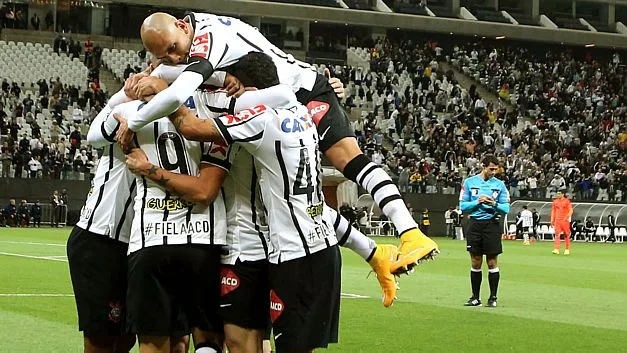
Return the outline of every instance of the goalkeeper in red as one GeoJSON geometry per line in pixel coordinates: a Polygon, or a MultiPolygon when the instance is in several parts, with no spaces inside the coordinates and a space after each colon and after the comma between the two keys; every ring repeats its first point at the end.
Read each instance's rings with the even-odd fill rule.
{"type": "Polygon", "coordinates": [[[570,240],[571,228],[570,224],[573,211],[573,207],[571,201],[566,197],[562,191],[558,191],[556,198],[552,201],[551,220],[551,224],[555,230],[553,254],[560,254],[560,243],[561,235],[564,234],[565,246],[564,255],[570,255],[570,240]]]}

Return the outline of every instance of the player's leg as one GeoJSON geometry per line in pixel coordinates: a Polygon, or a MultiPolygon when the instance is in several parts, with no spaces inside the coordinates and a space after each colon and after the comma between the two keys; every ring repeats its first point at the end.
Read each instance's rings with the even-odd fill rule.
{"type": "Polygon", "coordinates": [[[493,220],[485,222],[484,228],[483,239],[484,251],[488,265],[489,272],[488,276],[490,291],[490,296],[487,305],[489,307],[496,307],[498,286],[500,278],[500,274],[497,261],[498,255],[502,253],[502,240],[500,236],[500,232],[501,228],[499,222],[493,220]]]}
{"type": "Polygon", "coordinates": [[[129,331],[137,334],[140,353],[152,353],[171,352],[172,347],[177,345],[172,340],[171,336],[180,337],[189,333],[187,322],[182,323],[179,318],[182,317],[181,304],[176,294],[181,284],[176,279],[179,274],[183,276],[190,271],[177,263],[177,247],[167,246],[159,246],[147,247],[132,253],[128,257],[128,289],[127,294],[129,331]],[[182,324],[186,327],[178,327],[182,324]]]}
{"type": "Polygon", "coordinates": [[[184,335],[182,336],[171,336],[170,339],[170,347],[171,353],[189,353],[190,337],[189,335],[184,335]]]}
{"type": "Polygon", "coordinates": [[[470,275],[470,279],[472,295],[464,305],[467,306],[477,306],[481,305],[480,296],[480,291],[482,279],[483,247],[481,224],[473,219],[469,219],[466,230],[468,234],[466,238],[467,242],[467,250],[470,255],[471,264],[470,275]]]}
{"type": "Polygon", "coordinates": [[[185,247],[184,251],[178,254],[180,263],[179,272],[185,271],[185,275],[179,275],[177,282],[184,284],[178,286],[176,295],[182,306],[182,311],[187,318],[192,331],[192,336],[196,353],[221,353],[224,346],[224,325],[218,311],[220,299],[220,263],[221,247],[210,245],[190,245],[185,247]]]}
{"type": "Polygon", "coordinates": [[[335,210],[325,204],[324,214],[327,221],[333,225],[338,241],[338,245],[348,248],[352,250],[369,263],[376,275],[383,292],[383,303],[385,307],[391,306],[395,298],[397,286],[394,276],[390,271],[392,265],[396,260],[398,251],[396,246],[392,245],[378,245],[371,239],[355,228],[351,226],[347,220],[335,210]]]}
{"type": "Polygon", "coordinates": [[[138,335],[139,347],[139,353],[170,353],[170,347],[171,345],[169,336],[154,336],[138,335]]]}
{"type": "Polygon", "coordinates": [[[219,312],[224,321],[225,342],[230,352],[235,353],[258,352],[262,351],[262,341],[269,324],[268,320],[270,304],[268,294],[270,290],[268,279],[268,264],[267,260],[257,261],[238,261],[233,265],[222,265],[221,274],[221,292],[219,312]]]}
{"type": "Polygon", "coordinates": [[[560,248],[561,235],[562,233],[561,226],[559,223],[555,223],[554,227],[554,250],[551,252],[554,254],[559,254],[560,248]]]}
{"type": "Polygon", "coordinates": [[[70,272],[79,321],[79,330],[83,331],[84,341],[84,352],[89,353],[99,353],[128,352],[134,343],[134,336],[127,336],[125,328],[126,304],[126,244],[98,235],[90,233],[78,227],[74,227],[68,240],[67,247],[67,253],[70,272]]]}
{"type": "Polygon", "coordinates": [[[529,240],[529,227],[523,227],[523,237],[524,241],[523,244],[526,245],[530,245],[529,240]]]}
{"type": "Polygon", "coordinates": [[[308,352],[318,348],[326,348],[329,344],[338,342],[339,310],[341,274],[341,256],[337,246],[333,246],[301,258],[270,265],[270,284],[272,289],[270,296],[270,315],[272,322],[276,352],[308,352]]]}
{"type": "Polygon", "coordinates": [[[357,183],[370,193],[377,204],[382,211],[394,225],[401,236],[401,244],[399,250],[401,254],[399,260],[393,265],[392,272],[397,273],[407,272],[407,266],[412,266],[422,259],[432,256],[437,252],[437,244],[423,234],[418,228],[403,200],[397,187],[386,172],[361,152],[347,117],[328,82],[323,76],[319,76],[312,92],[300,90],[297,94],[300,101],[306,104],[317,127],[320,138],[320,149],[340,172],[347,178],[357,183]]]}
{"type": "Polygon", "coordinates": [[[565,248],[564,255],[569,255],[570,253],[570,244],[571,238],[570,240],[571,233],[570,224],[566,221],[562,226],[564,233],[565,248]]]}
{"type": "Polygon", "coordinates": [[[496,307],[498,287],[500,279],[500,271],[498,267],[498,255],[486,255],[487,262],[489,271],[488,278],[490,290],[490,296],[487,305],[489,307],[496,307]]]}

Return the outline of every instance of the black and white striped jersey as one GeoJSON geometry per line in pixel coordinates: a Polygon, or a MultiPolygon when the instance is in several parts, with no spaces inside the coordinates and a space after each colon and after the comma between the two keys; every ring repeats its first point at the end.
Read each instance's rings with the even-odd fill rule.
{"type": "Polygon", "coordinates": [[[239,144],[255,158],[255,166],[263,200],[267,213],[271,244],[269,258],[270,262],[275,263],[300,258],[335,245],[337,240],[328,222],[323,218],[324,198],[322,191],[322,170],[318,142],[318,134],[306,107],[298,104],[288,109],[274,109],[264,105],[257,106],[233,115],[227,115],[214,119],[218,128],[228,145],[239,144]]]}
{"type": "MultiPolygon", "coordinates": [[[[192,203],[173,195],[155,182],[140,176],[137,180],[137,194],[135,198],[135,216],[133,220],[129,245],[129,253],[151,246],[183,244],[210,244],[223,245],[226,241],[226,214],[223,197],[220,193],[215,201],[207,207],[192,203]]],[[[168,118],[161,118],[145,126],[136,133],[136,143],[145,153],[151,163],[172,172],[198,176],[201,163],[210,163],[223,167],[227,163],[224,148],[215,148],[214,144],[189,141],[180,136],[168,118]]],[[[138,111],[144,103],[133,101],[117,108],[123,109],[122,115],[126,117],[138,111]]]]}
{"type": "MultiPolygon", "coordinates": [[[[201,57],[209,61],[212,70],[228,67],[250,52],[263,52],[271,57],[277,68],[280,82],[291,87],[294,93],[301,88],[311,91],[315,83],[317,72],[313,66],[295,59],[291,54],[287,54],[267,40],[257,29],[238,19],[206,13],[189,13],[185,19],[194,27],[194,37],[189,55],[191,57],[201,57]]],[[[189,65],[185,71],[195,71],[203,65],[189,65]]],[[[199,72],[204,76],[208,73],[199,72]]]]}
{"type": "Polygon", "coordinates": [[[125,243],[129,242],[131,224],[133,217],[133,209],[132,202],[135,195],[136,187],[135,176],[125,167],[125,156],[117,144],[108,144],[104,149],[103,154],[99,161],[86,202],[82,208],[77,226],[87,231],[97,234],[106,236],[125,243]]]}
{"type": "Polygon", "coordinates": [[[224,196],[227,214],[227,245],[222,256],[222,263],[234,265],[237,260],[244,261],[255,261],[267,259],[272,245],[269,240],[269,234],[264,205],[261,199],[261,193],[254,159],[251,154],[239,145],[232,145],[229,151],[229,159],[231,163],[231,169],[223,185],[224,196]]]}

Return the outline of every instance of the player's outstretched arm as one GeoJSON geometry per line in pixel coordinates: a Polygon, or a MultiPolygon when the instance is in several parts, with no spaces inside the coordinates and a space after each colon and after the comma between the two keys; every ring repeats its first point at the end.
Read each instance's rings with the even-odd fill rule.
{"type": "Polygon", "coordinates": [[[183,135],[186,139],[194,141],[211,142],[217,142],[223,144],[227,144],[212,119],[204,120],[199,118],[190,110],[183,106],[168,117],[174,125],[179,133],[183,135]]]}
{"type": "Polygon", "coordinates": [[[115,142],[115,137],[117,130],[117,121],[107,121],[112,110],[107,104],[98,114],[92,122],[87,135],[87,142],[95,148],[99,148],[115,142]]]}
{"type": "Polygon", "coordinates": [[[127,167],[134,173],[146,177],[187,201],[202,205],[207,206],[213,202],[217,196],[227,173],[223,168],[211,164],[203,163],[200,166],[200,172],[198,176],[194,176],[176,173],[171,172],[150,163],[145,154],[140,148],[135,148],[127,155],[126,163],[127,167]]]}
{"type": "Polygon", "coordinates": [[[170,115],[178,109],[194,92],[206,79],[201,74],[189,71],[185,71],[166,89],[155,95],[153,99],[149,102],[136,114],[128,120],[128,126],[132,131],[136,131],[151,122],[161,117],[170,115]]]}

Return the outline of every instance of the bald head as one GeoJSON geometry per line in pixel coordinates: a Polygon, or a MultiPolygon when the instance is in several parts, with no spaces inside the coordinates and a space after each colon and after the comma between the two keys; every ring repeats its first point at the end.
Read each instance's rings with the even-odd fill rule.
{"type": "Polygon", "coordinates": [[[191,41],[193,34],[193,30],[189,24],[183,20],[177,19],[168,13],[158,12],[149,16],[143,21],[140,32],[142,41],[145,48],[157,59],[161,62],[172,64],[177,64],[185,62],[191,45],[191,41]]]}

